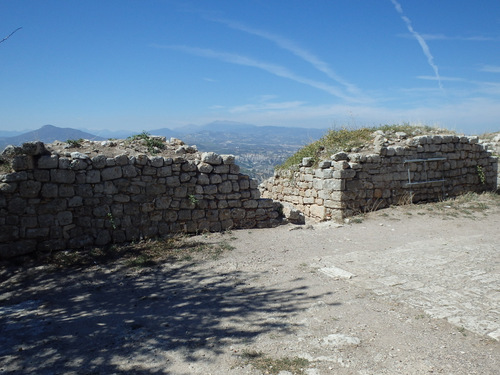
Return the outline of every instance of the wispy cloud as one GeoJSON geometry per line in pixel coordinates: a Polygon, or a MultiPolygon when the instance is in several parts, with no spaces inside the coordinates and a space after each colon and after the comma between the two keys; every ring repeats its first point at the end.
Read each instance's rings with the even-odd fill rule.
{"type": "Polygon", "coordinates": [[[266,71],[276,76],[292,80],[326,92],[342,99],[353,102],[359,102],[359,100],[346,94],[338,88],[323,82],[313,80],[297,75],[285,67],[278,65],[257,60],[241,55],[232,53],[217,51],[210,49],[186,46],[165,46],[154,44],[153,47],[160,48],[165,48],[178,50],[190,54],[219,60],[234,64],[253,67],[266,71]]]}
{"type": "Polygon", "coordinates": [[[500,66],[488,65],[483,65],[480,70],[480,71],[494,73],[500,73],[500,66]]]}
{"type": "Polygon", "coordinates": [[[405,22],[407,27],[409,31],[418,42],[423,50],[424,54],[427,58],[429,64],[432,68],[434,70],[435,76],[438,82],[440,89],[444,89],[443,88],[437,65],[434,63],[434,59],[427,44],[425,40],[419,33],[415,31],[409,18],[405,16],[402,8],[400,4],[395,0],[391,0],[392,3],[404,22],[405,22]]]}
{"type": "MultiPolygon", "coordinates": [[[[429,40],[447,40],[470,41],[480,41],[484,42],[493,41],[500,41],[500,37],[484,36],[479,35],[473,36],[450,36],[442,34],[420,34],[423,39],[428,41],[429,40]]],[[[414,38],[413,34],[399,34],[398,36],[405,38],[414,38]]]]}
{"type": "Polygon", "coordinates": [[[418,79],[426,80],[430,80],[437,81],[437,80],[444,81],[452,81],[456,82],[463,81],[461,82],[466,81],[465,79],[457,77],[446,77],[440,76],[439,78],[435,76],[417,76],[418,79]]]}
{"type": "Polygon", "coordinates": [[[253,28],[238,22],[228,20],[212,18],[207,17],[209,20],[221,23],[231,28],[269,40],[281,48],[288,51],[312,65],[316,69],[320,71],[330,78],[347,88],[347,90],[353,94],[359,94],[360,90],[356,86],[339,76],[329,65],[329,64],[319,58],[312,53],[299,46],[294,42],[279,35],[262,30],[253,28]]]}
{"type": "Polygon", "coordinates": [[[305,103],[301,101],[291,101],[287,102],[274,102],[268,103],[248,104],[236,106],[228,110],[231,113],[250,112],[273,111],[279,111],[295,109],[300,107],[305,103]]]}

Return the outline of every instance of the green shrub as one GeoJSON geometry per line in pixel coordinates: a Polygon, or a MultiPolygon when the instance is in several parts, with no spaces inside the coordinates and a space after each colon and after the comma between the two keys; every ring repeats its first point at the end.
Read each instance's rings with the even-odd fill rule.
{"type": "Polygon", "coordinates": [[[152,154],[154,154],[158,153],[158,150],[161,150],[165,148],[165,144],[160,140],[156,138],[151,137],[149,133],[145,131],[142,132],[142,133],[128,137],[127,140],[130,142],[140,140],[144,140],[149,152],[152,154]]]}
{"type": "MultiPolygon", "coordinates": [[[[294,165],[300,164],[303,158],[308,157],[312,157],[316,165],[321,159],[334,153],[344,151],[349,152],[353,149],[360,147],[374,139],[373,133],[378,130],[382,131],[386,134],[393,134],[397,132],[404,132],[410,137],[420,134],[435,132],[439,129],[428,126],[416,126],[405,123],[403,124],[383,125],[376,127],[364,127],[356,129],[349,129],[344,127],[338,130],[328,130],[326,134],[318,140],[303,147],[285,161],[283,164],[276,166],[277,169],[289,169],[294,165]]],[[[443,132],[452,133],[448,131],[441,131],[443,132]]]]}
{"type": "Polygon", "coordinates": [[[81,147],[83,142],[84,142],[84,139],[80,138],[81,139],[69,139],[65,142],[72,148],[79,148],[81,147]]]}

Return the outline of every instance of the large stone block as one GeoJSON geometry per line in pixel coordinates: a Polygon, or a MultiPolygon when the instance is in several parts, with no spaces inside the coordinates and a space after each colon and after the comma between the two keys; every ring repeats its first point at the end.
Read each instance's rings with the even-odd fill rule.
{"type": "Polygon", "coordinates": [[[71,184],[75,182],[75,172],[71,170],[61,169],[52,169],[51,172],[51,181],[56,183],[71,184]]]}
{"type": "Polygon", "coordinates": [[[206,152],[202,154],[201,158],[202,162],[207,163],[213,165],[218,165],[222,164],[223,160],[221,156],[213,152],[206,152]]]}
{"type": "Polygon", "coordinates": [[[24,170],[33,169],[34,167],[34,161],[32,156],[28,155],[16,155],[12,160],[12,168],[16,171],[20,171],[24,170]]]}

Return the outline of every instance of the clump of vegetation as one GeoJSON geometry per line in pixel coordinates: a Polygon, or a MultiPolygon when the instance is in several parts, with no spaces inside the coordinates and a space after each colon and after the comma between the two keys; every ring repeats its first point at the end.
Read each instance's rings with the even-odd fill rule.
{"type": "Polygon", "coordinates": [[[306,359],[297,357],[291,358],[287,357],[275,359],[265,355],[264,353],[255,351],[245,351],[241,354],[245,364],[250,364],[255,368],[265,374],[278,374],[283,371],[286,371],[296,375],[305,374],[305,371],[309,365],[309,361],[306,359]]]}
{"type": "Polygon", "coordinates": [[[151,154],[156,154],[161,150],[165,148],[165,144],[159,139],[151,136],[148,132],[144,131],[142,133],[128,137],[127,139],[129,142],[138,141],[143,141],[146,146],[151,154]]]}
{"type": "Polygon", "coordinates": [[[232,250],[233,248],[227,241],[223,241],[215,243],[207,243],[199,241],[192,241],[183,235],[178,235],[166,239],[146,240],[135,243],[119,245],[113,245],[101,248],[93,248],[89,250],[77,250],[71,251],[55,252],[44,258],[45,262],[57,268],[87,267],[97,264],[108,264],[119,260],[125,267],[149,267],[165,263],[174,263],[180,261],[192,261],[198,259],[217,259],[223,252],[232,250]]]}
{"type": "MultiPolygon", "coordinates": [[[[323,137],[316,141],[303,147],[282,164],[276,167],[278,169],[288,169],[294,165],[300,164],[303,158],[308,157],[312,158],[314,163],[319,162],[323,156],[328,156],[334,153],[343,151],[350,152],[355,149],[363,147],[367,143],[373,141],[375,132],[379,130],[389,135],[399,132],[405,133],[409,137],[428,133],[437,132],[438,129],[428,126],[417,126],[406,124],[385,125],[374,127],[366,127],[355,129],[342,128],[338,130],[329,130],[323,137]]],[[[441,131],[449,133],[449,131],[441,131]]]]}
{"type": "Polygon", "coordinates": [[[84,139],[80,138],[81,139],[69,139],[65,142],[69,145],[70,148],[79,148],[81,147],[83,142],[84,142],[84,139]]]}
{"type": "Polygon", "coordinates": [[[0,157],[0,174],[6,174],[12,172],[12,168],[11,161],[1,156],[0,157]]]}

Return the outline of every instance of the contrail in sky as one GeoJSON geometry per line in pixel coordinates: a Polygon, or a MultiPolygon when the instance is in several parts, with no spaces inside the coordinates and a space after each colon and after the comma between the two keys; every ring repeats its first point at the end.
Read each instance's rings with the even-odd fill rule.
{"type": "Polygon", "coordinates": [[[163,46],[154,44],[151,46],[158,48],[166,48],[179,50],[184,52],[203,57],[216,59],[230,63],[246,66],[254,67],[268,72],[274,75],[292,80],[318,89],[322,90],[340,98],[353,102],[359,101],[355,98],[349,97],[337,88],[319,81],[312,80],[295,74],[285,67],[253,59],[242,55],[225,52],[216,51],[211,49],[207,49],[187,46],[163,46]]]}
{"type": "Polygon", "coordinates": [[[437,65],[434,63],[434,59],[427,44],[424,39],[419,33],[414,30],[410,19],[404,15],[401,5],[395,0],[391,0],[396,10],[401,16],[401,17],[406,24],[409,31],[416,39],[420,45],[424,53],[427,58],[429,64],[433,69],[441,91],[443,88],[437,65]]]}
{"type": "Polygon", "coordinates": [[[330,68],[328,64],[313,54],[297,45],[293,41],[275,34],[270,33],[266,31],[252,28],[237,22],[219,19],[209,18],[212,21],[222,23],[231,28],[264,38],[274,43],[281,48],[290,52],[301,58],[312,65],[318,70],[322,72],[332,79],[343,85],[352,93],[359,94],[359,89],[339,76],[330,68]]]}

